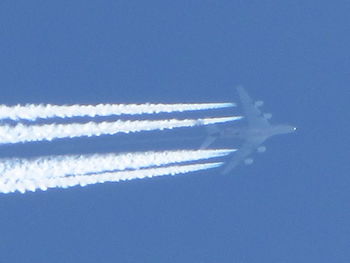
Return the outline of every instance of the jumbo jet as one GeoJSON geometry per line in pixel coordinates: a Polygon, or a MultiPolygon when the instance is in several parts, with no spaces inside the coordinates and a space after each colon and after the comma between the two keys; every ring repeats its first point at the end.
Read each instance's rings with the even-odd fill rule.
{"type": "Polygon", "coordinates": [[[266,147],[262,145],[267,139],[275,135],[292,133],[297,129],[292,126],[283,124],[277,125],[271,125],[269,121],[271,114],[263,114],[259,109],[263,104],[262,100],[254,102],[242,86],[236,88],[240,98],[242,108],[243,108],[244,117],[247,121],[247,126],[243,127],[220,129],[216,126],[209,126],[208,131],[209,135],[203,143],[201,149],[207,148],[209,146],[215,141],[220,138],[228,138],[230,139],[235,138],[243,141],[242,145],[237,151],[233,153],[233,157],[226,166],[223,171],[224,175],[228,173],[234,168],[242,162],[248,165],[253,163],[253,159],[249,157],[253,152],[265,152],[266,147]]]}

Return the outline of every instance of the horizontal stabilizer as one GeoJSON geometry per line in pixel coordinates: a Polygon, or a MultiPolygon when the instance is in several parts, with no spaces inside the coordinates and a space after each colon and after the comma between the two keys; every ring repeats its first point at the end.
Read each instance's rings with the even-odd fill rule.
{"type": "Polygon", "coordinates": [[[204,149],[208,148],[211,144],[215,142],[220,135],[220,131],[218,127],[215,125],[209,125],[206,129],[208,134],[207,138],[206,138],[200,147],[200,149],[204,149]]]}
{"type": "Polygon", "coordinates": [[[270,113],[264,113],[263,116],[266,120],[268,120],[272,118],[272,114],[270,113]]]}

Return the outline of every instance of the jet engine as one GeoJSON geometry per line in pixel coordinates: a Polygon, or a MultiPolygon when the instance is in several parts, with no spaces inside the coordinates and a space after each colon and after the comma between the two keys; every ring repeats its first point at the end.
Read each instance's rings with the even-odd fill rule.
{"type": "Polygon", "coordinates": [[[260,107],[264,105],[264,102],[260,100],[258,101],[256,101],[254,105],[256,106],[254,107],[260,107]]]}
{"type": "Polygon", "coordinates": [[[252,158],[248,158],[244,160],[244,163],[247,165],[251,165],[254,161],[252,158]]]}
{"type": "Polygon", "coordinates": [[[261,146],[257,148],[257,152],[262,153],[266,151],[266,147],[265,146],[261,146]]]}

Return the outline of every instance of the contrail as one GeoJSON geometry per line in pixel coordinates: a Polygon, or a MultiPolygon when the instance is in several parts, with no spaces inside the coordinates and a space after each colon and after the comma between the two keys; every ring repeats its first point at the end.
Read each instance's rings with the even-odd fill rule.
{"type": "Polygon", "coordinates": [[[0,181],[0,192],[7,193],[18,191],[24,193],[27,191],[34,191],[37,189],[46,190],[49,188],[53,188],[57,187],[66,188],[78,185],[83,186],[99,183],[110,182],[116,182],[125,180],[140,179],[148,177],[152,177],[166,175],[173,175],[197,171],[219,167],[223,164],[219,162],[217,163],[210,163],[186,165],[179,165],[157,168],[153,168],[129,171],[109,172],[98,174],[81,175],[75,176],[56,178],[43,178],[37,181],[31,180],[25,180],[12,184],[4,184],[0,181]]]}
{"type": "Polygon", "coordinates": [[[24,125],[20,123],[14,126],[8,125],[4,125],[0,126],[0,144],[38,141],[44,140],[49,141],[61,138],[71,138],[85,136],[89,137],[93,136],[108,135],[113,135],[119,133],[130,133],[144,131],[171,129],[181,127],[189,127],[219,123],[237,120],[243,118],[240,116],[235,116],[231,117],[216,118],[194,119],[189,119],[179,120],[175,119],[159,120],[152,120],[124,121],[120,120],[112,122],[96,122],[65,124],[24,125]]]}
{"type": "Polygon", "coordinates": [[[234,149],[219,149],[217,150],[180,150],[176,151],[146,152],[142,152],[118,154],[101,154],[79,155],[68,155],[41,157],[33,159],[10,159],[0,160],[0,182],[9,183],[26,180],[40,180],[43,178],[52,178],[93,173],[99,173],[109,171],[147,168],[161,166],[178,163],[194,161],[225,156],[237,150],[234,149]]]}
{"type": "Polygon", "coordinates": [[[44,119],[57,117],[60,118],[83,117],[109,116],[112,115],[124,115],[149,114],[178,112],[204,110],[231,107],[236,105],[233,103],[212,103],[190,104],[148,104],[109,104],[87,105],[53,105],[49,104],[45,105],[38,105],[34,104],[10,106],[4,105],[0,105],[0,119],[23,120],[27,120],[34,121],[40,118],[44,119]]]}

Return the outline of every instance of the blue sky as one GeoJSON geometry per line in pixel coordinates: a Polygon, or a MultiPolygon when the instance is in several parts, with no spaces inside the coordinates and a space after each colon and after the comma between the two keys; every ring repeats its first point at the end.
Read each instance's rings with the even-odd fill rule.
{"type": "MultiPolygon", "coordinates": [[[[273,113],[273,122],[287,122],[300,128],[296,134],[274,138],[267,142],[267,153],[257,156],[255,164],[248,167],[241,166],[228,175],[223,175],[217,170],[179,176],[108,184],[24,194],[1,195],[0,262],[242,262],[246,263],[265,262],[348,262],[350,237],[349,180],[348,111],[350,72],[349,45],[350,5],[347,1],[240,1],[10,1],[0,2],[0,83],[2,104],[33,103],[78,103],[207,102],[236,101],[235,85],[243,84],[253,98],[265,100],[264,110],[273,113]]],[[[113,137],[100,140],[80,140],[17,146],[2,146],[1,156],[39,155],[46,151],[53,153],[109,150],[113,137]]],[[[189,147],[186,141],[167,142],[171,148],[189,147]]],[[[161,148],[163,143],[157,142],[153,147],[161,148]]]]}

